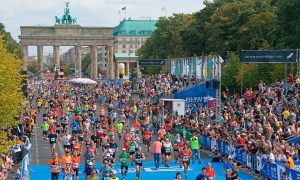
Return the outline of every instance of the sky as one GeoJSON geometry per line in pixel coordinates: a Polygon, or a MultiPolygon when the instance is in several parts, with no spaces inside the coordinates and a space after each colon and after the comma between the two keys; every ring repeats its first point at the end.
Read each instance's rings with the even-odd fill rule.
{"type": "MultiPolygon", "coordinates": [[[[170,16],[174,13],[192,13],[198,11],[204,7],[203,0],[0,0],[0,22],[4,24],[6,28],[6,30],[10,32],[15,40],[19,42],[20,26],[33,26],[37,25],[46,26],[51,26],[55,24],[55,16],[62,17],[64,10],[65,2],[70,2],[70,13],[72,16],[77,18],[77,23],[82,26],[88,26],[111,27],[117,26],[120,21],[125,17],[125,11],[121,11],[121,15],[117,13],[124,7],[126,7],[126,17],[133,19],[143,19],[150,18],[153,20],[157,20],[160,16],[164,16],[165,12],[162,8],[166,7],[166,16],[170,16]]],[[[36,47],[29,47],[29,55],[36,55],[36,47]]],[[[48,47],[48,50],[44,50],[44,53],[48,53],[48,51],[52,51],[52,48],[48,47]]]]}

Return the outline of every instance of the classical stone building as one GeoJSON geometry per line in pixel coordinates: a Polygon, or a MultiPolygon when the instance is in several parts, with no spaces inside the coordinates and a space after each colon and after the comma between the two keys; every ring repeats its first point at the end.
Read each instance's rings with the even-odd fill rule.
{"type": "MultiPolygon", "coordinates": [[[[118,70],[117,66],[120,62],[125,64],[125,73],[127,77],[128,75],[130,70],[137,67],[137,58],[138,58],[136,54],[137,49],[141,47],[151,35],[156,28],[155,24],[156,26],[157,21],[155,20],[122,20],[119,25],[114,28],[113,31],[113,35],[115,38],[114,45],[115,59],[114,59],[116,70],[118,70]]],[[[116,77],[118,77],[118,71],[115,72],[116,77]]]]}
{"type": "Polygon", "coordinates": [[[98,76],[97,61],[97,50],[99,46],[105,47],[106,51],[106,55],[107,63],[109,67],[106,73],[109,78],[113,78],[114,76],[113,66],[114,38],[112,35],[112,28],[106,27],[84,27],[77,25],[57,25],[53,26],[21,26],[21,35],[18,37],[21,39],[20,43],[22,50],[23,67],[26,71],[27,67],[28,46],[37,46],[38,61],[39,67],[39,71],[43,71],[43,65],[42,61],[43,53],[43,46],[53,46],[54,61],[55,67],[60,67],[60,57],[59,46],[75,46],[76,56],[75,66],[76,68],[75,72],[78,77],[81,77],[81,46],[90,46],[91,50],[91,78],[95,80],[98,76]]]}
{"type": "Polygon", "coordinates": [[[55,16],[55,20],[56,24],[53,26],[21,26],[20,44],[22,51],[23,66],[24,70],[27,70],[28,53],[28,46],[37,46],[38,64],[38,70],[43,72],[43,46],[53,46],[53,62],[48,62],[50,67],[53,66],[60,67],[60,62],[61,58],[60,51],[60,46],[74,46],[69,52],[65,53],[65,57],[75,60],[75,73],[77,77],[81,77],[81,66],[82,54],[86,53],[90,53],[91,60],[91,78],[95,80],[98,76],[98,68],[100,65],[100,70],[108,78],[113,78],[118,77],[118,63],[124,63],[125,65],[126,76],[128,76],[130,69],[137,67],[137,61],[136,50],[142,46],[156,28],[157,21],[153,20],[122,20],[119,25],[114,28],[108,27],[84,27],[77,24],[77,19],[72,17],[70,14],[69,3],[67,2],[62,18],[55,16]],[[82,48],[84,46],[88,48],[82,48]]]}

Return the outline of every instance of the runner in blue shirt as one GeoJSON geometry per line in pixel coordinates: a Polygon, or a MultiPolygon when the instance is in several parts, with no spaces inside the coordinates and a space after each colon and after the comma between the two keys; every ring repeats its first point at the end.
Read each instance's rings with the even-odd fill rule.
{"type": "Polygon", "coordinates": [[[72,126],[72,132],[73,134],[77,134],[79,129],[79,122],[75,121],[73,121],[72,126]]]}
{"type": "Polygon", "coordinates": [[[222,171],[226,176],[226,180],[227,178],[227,174],[229,169],[232,169],[233,165],[232,158],[231,156],[228,156],[228,161],[224,163],[223,168],[222,166],[222,171]]]}

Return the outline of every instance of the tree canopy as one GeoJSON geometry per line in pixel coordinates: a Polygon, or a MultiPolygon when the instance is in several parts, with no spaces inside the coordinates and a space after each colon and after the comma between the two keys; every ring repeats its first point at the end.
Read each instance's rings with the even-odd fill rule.
{"type": "MultiPolygon", "coordinates": [[[[170,17],[164,17],[160,18],[157,24],[157,28],[143,46],[137,51],[142,59],[156,59],[161,58],[165,59],[175,57],[182,57],[206,54],[220,54],[225,60],[223,78],[226,83],[221,83],[225,86],[229,86],[235,90],[239,88],[241,81],[242,72],[241,63],[239,62],[241,50],[286,49],[290,48],[293,49],[299,48],[300,44],[300,25],[298,22],[300,18],[300,1],[296,0],[285,0],[281,1],[275,0],[204,0],[205,7],[199,11],[193,14],[175,14],[170,17]],[[234,78],[234,81],[229,78],[234,78]]],[[[284,73],[283,66],[276,64],[262,64],[258,65],[252,64],[245,64],[243,70],[244,82],[246,86],[252,86],[263,80],[268,83],[273,81],[277,78],[282,78],[284,73]]]]}
{"type": "MultiPolygon", "coordinates": [[[[23,106],[22,104],[25,99],[21,90],[22,85],[21,84],[23,78],[20,73],[22,64],[21,60],[17,57],[15,53],[10,53],[6,47],[3,39],[0,37],[0,61],[1,59],[0,68],[0,126],[1,128],[5,127],[9,128],[10,127],[15,127],[19,122],[14,118],[19,116],[23,111],[23,106]]],[[[13,145],[13,142],[7,141],[7,137],[3,131],[0,131],[0,139],[1,137],[0,146],[0,153],[8,151],[9,145],[13,145]]]]}
{"type": "Polygon", "coordinates": [[[13,53],[17,55],[19,58],[20,56],[20,52],[21,52],[19,44],[13,39],[10,33],[5,30],[5,26],[1,23],[0,24],[0,36],[1,36],[5,47],[8,51],[9,53],[13,53]]]}

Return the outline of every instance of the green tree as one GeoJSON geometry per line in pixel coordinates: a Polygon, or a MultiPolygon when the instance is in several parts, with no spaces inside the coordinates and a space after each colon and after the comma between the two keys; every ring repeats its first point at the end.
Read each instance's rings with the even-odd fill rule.
{"type": "MultiPolygon", "coordinates": [[[[22,102],[25,100],[22,92],[21,91],[21,87],[22,77],[20,73],[22,64],[21,60],[14,53],[10,53],[6,47],[3,39],[1,36],[0,41],[0,57],[1,61],[0,66],[0,127],[15,127],[19,122],[15,120],[15,117],[20,115],[23,111],[23,107],[22,102]]],[[[0,152],[7,152],[9,147],[13,142],[9,142],[6,135],[3,131],[0,131],[0,139],[1,137],[0,146],[0,152]]]]}
{"type": "Polygon", "coordinates": [[[10,33],[5,30],[5,26],[1,23],[0,24],[0,35],[2,38],[5,47],[7,48],[8,52],[16,54],[19,58],[20,56],[20,52],[21,52],[19,44],[13,39],[10,33]]]}
{"type": "Polygon", "coordinates": [[[234,93],[237,92],[240,85],[239,81],[237,79],[242,66],[242,65],[240,62],[239,56],[235,53],[231,53],[229,58],[222,66],[222,82],[223,86],[227,88],[227,90],[228,88],[230,93],[234,93]]]}
{"type": "Polygon", "coordinates": [[[180,31],[180,35],[182,39],[182,42],[184,51],[186,51],[188,56],[192,56],[195,54],[199,56],[203,53],[206,54],[210,54],[211,50],[208,45],[208,37],[210,30],[211,29],[207,28],[207,24],[211,21],[211,17],[215,12],[218,8],[220,8],[223,4],[227,2],[231,2],[233,0],[216,0],[212,1],[206,0],[204,2],[205,7],[201,10],[193,14],[193,17],[191,23],[180,31]]]}
{"type": "Polygon", "coordinates": [[[274,36],[274,25],[277,20],[276,11],[276,7],[271,5],[271,0],[236,0],[223,4],[211,17],[211,21],[207,25],[207,29],[209,29],[208,44],[211,51],[219,53],[222,55],[226,54],[227,51],[239,52],[243,49],[255,49],[270,48],[272,43],[272,39],[274,36]]]}
{"type": "Polygon", "coordinates": [[[30,60],[29,62],[28,60],[27,70],[34,74],[38,72],[38,64],[37,60],[30,60]]]}
{"type": "Polygon", "coordinates": [[[287,48],[296,49],[300,47],[300,26],[299,22],[300,16],[300,1],[298,0],[282,0],[278,2],[278,15],[277,13],[278,19],[278,25],[277,29],[278,37],[277,47],[282,48],[287,48]]]}
{"type": "Polygon", "coordinates": [[[90,54],[86,54],[82,59],[82,72],[88,74],[90,74],[90,70],[91,68],[90,69],[91,59],[90,54]]]}
{"type": "Polygon", "coordinates": [[[170,17],[161,17],[157,24],[157,28],[147,40],[145,43],[138,51],[139,56],[144,59],[149,59],[147,58],[155,59],[177,57],[181,57],[186,55],[186,53],[183,49],[182,42],[179,32],[184,28],[189,25],[192,20],[193,16],[184,14],[175,14],[170,17]]]}

